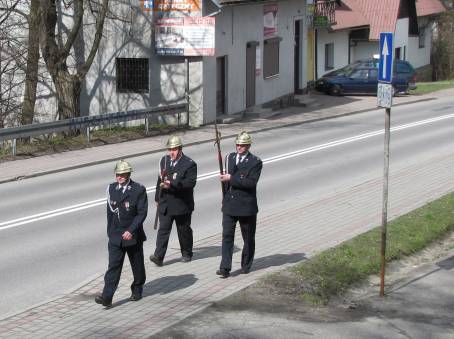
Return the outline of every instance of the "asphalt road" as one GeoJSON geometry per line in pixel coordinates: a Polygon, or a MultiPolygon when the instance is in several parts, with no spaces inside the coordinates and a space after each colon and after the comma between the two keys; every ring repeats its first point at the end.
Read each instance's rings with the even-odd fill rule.
{"type": "MultiPolygon", "coordinates": [[[[107,184],[113,180],[113,162],[0,185],[1,204],[0,209],[0,273],[0,319],[74,289],[88,279],[103,273],[107,264],[107,249],[104,194],[107,184]]],[[[272,130],[255,134],[252,151],[265,160],[259,187],[259,207],[262,213],[269,213],[296,199],[302,204],[381,176],[383,172],[383,133],[384,109],[366,113],[272,130]]],[[[392,114],[391,171],[441,155],[451,153],[454,148],[454,99],[445,99],[392,108],[392,114]]],[[[216,178],[217,162],[213,145],[209,143],[185,148],[184,152],[198,162],[199,180],[196,189],[196,210],[193,216],[194,238],[199,239],[221,232],[220,185],[216,178]]],[[[153,199],[159,153],[130,159],[135,169],[133,179],[142,183],[149,188],[150,209],[146,229],[149,239],[145,245],[147,257],[154,248],[155,236],[152,225],[155,210],[153,199]]],[[[223,141],[223,152],[233,150],[233,139],[223,141]]],[[[169,246],[175,249],[178,245],[175,229],[169,246]]]]}

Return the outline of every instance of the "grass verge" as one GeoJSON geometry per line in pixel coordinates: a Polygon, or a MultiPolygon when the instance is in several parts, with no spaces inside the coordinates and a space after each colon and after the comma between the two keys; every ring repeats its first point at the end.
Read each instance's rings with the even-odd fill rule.
{"type": "MultiPolygon", "coordinates": [[[[295,266],[292,271],[303,285],[301,297],[308,302],[318,304],[327,303],[331,297],[339,295],[354,284],[364,281],[370,275],[379,273],[380,267],[380,257],[381,229],[378,227],[340,244],[317,255],[295,266]]],[[[387,233],[387,243],[386,258],[387,262],[398,259],[404,256],[413,254],[422,249],[432,242],[442,237],[454,229],[454,193],[451,193],[422,207],[396,219],[388,224],[387,233]]]]}
{"type": "Polygon", "coordinates": [[[410,94],[419,95],[433,92],[439,90],[450,88],[454,88],[454,80],[446,80],[448,81],[428,82],[418,82],[417,84],[417,88],[414,90],[410,90],[409,92],[410,94]]]}

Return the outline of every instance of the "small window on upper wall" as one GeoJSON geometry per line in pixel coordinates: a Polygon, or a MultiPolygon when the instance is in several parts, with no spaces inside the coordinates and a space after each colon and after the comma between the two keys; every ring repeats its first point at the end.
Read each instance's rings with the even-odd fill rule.
{"type": "Polygon", "coordinates": [[[264,78],[268,78],[279,74],[279,47],[281,38],[273,38],[264,40],[263,64],[263,74],[264,78]]]}
{"type": "Polygon", "coordinates": [[[147,93],[149,90],[149,58],[116,58],[116,78],[117,92],[124,93],[147,93]]]}
{"type": "Polygon", "coordinates": [[[334,68],[334,43],[327,43],[329,44],[325,44],[325,70],[330,70],[334,68]]]}
{"type": "Polygon", "coordinates": [[[425,29],[424,27],[420,27],[419,30],[419,48],[424,48],[425,46],[425,29]]]}

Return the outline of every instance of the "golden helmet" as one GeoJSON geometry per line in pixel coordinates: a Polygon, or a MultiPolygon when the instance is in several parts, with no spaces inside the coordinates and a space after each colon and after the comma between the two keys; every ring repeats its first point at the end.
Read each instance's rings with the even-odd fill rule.
{"type": "Polygon", "coordinates": [[[181,138],[177,136],[171,136],[168,140],[166,144],[166,146],[168,149],[172,148],[181,147],[183,146],[181,138]]]}
{"type": "Polygon", "coordinates": [[[243,132],[239,133],[235,141],[236,144],[245,145],[251,145],[252,143],[252,139],[250,135],[245,131],[241,131],[243,132]]]}
{"type": "Polygon", "coordinates": [[[128,162],[123,160],[119,160],[116,164],[114,170],[115,174],[121,174],[130,173],[133,171],[132,167],[128,162]]]}

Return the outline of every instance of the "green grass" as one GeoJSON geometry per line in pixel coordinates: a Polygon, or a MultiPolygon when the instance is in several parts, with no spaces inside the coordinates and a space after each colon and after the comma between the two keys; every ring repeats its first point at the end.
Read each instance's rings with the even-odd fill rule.
{"type": "Polygon", "coordinates": [[[454,80],[446,80],[448,81],[428,82],[418,82],[417,84],[417,88],[414,90],[409,90],[410,94],[419,95],[429,93],[440,90],[450,88],[454,88],[454,80]]]}
{"type": "MultiPolygon", "coordinates": [[[[354,284],[363,281],[370,275],[379,273],[380,264],[381,227],[372,230],[325,251],[297,265],[292,270],[303,283],[310,288],[305,288],[301,296],[305,300],[315,303],[325,303],[333,296],[339,295],[354,284]]],[[[386,261],[391,261],[416,252],[422,249],[435,240],[442,237],[454,229],[454,192],[388,223],[386,261]]]]}

